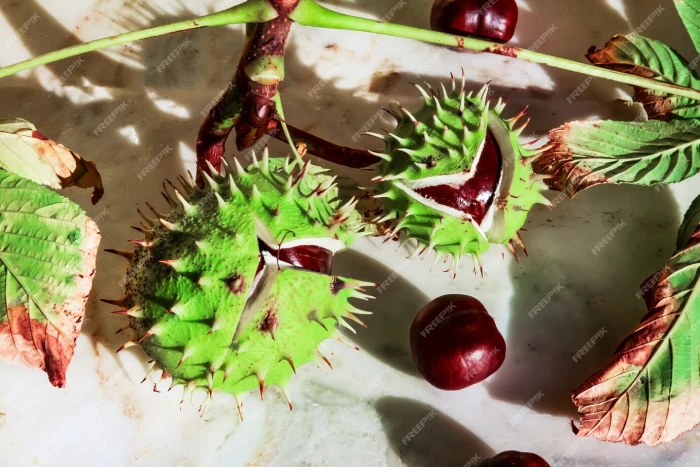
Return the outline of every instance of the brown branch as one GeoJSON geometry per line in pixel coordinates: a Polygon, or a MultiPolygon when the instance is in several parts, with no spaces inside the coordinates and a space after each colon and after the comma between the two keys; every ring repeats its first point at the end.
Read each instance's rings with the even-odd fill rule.
{"type": "MultiPolygon", "coordinates": [[[[380,161],[379,157],[373,155],[367,151],[338,145],[300,129],[287,125],[292,139],[296,142],[301,142],[305,144],[309,153],[324,160],[347,167],[354,168],[366,168],[380,161]]],[[[283,142],[287,141],[284,132],[280,131],[271,131],[270,135],[283,142]]]]}

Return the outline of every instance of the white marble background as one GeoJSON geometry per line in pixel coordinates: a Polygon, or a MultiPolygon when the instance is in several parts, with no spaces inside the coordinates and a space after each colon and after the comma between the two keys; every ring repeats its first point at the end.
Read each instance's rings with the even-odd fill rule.
{"type": "MultiPolygon", "coordinates": [[[[150,383],[139,384],[147,368],[145,355],[137,348],[114,354],[127,337],[114,333],[126,323],[96,298],[118,298],[125,265],[118,258],[100,254],[94,292],[64,390],[52,388],[42,372],[0,362],[0,466],[371,466],[452,467],[508,449],[538,452],[554,466],[693,466],[700,461],[699,431],[689,433],[670,444],[655,448],[616,445],[573,437],[568,419],[575,415],[569,392],[609,358],[617,344],[644,314],[644,304],[634,296],[640,282],[662,265],[671,254],[682,213],[699,190],[698,178],[658,190],[635,187],[597,187],[559,205],[554,211],[540,206],[532,211],[524,238],[531,256],[517,263],[494,248],[486,255],[487,276],[475,277],[467,260],[456,280],[440,272],[428,273],[429,260],[406,263],[406,252],[367,239],[339,258],[337,272],[380,283],[397,270],[401,275],[369,306],[375,313],[353,339],[361,351],[331,342],[333,370],[306,364],[292,382],[293,412],[273,388],[262,403],[254,393],[244,400],[245,423],[239,421],[233,398],[218,394],[202,418],[197,410],[202,394],[179,409],[181,389],[155,394],[150,383]],[[508,341],[506,364],[486,382],[459,392],[440,392],[418,378],[411,364],[407,331],[416,310],[433,297],[452,292],[473,294],[484,302],[508,341]],[[621,220],[627,225],[599,255],[589,250],[621,220]],[[607,333],[578,364],[570,357],[603,327],[607,333]],[[563,288],[533,320],[528,311],[558,284],[563,288]],[[412,442],[401,441],[426,415],[430,420],[412,442]]],[[[106,194],[100,205],[90,206],[88,193],[73,189],[66,193],[97,219],[103,234],[102,248],[123,248],[138,220],[135,204],[154,199],[163,208],[158,192],[162,179],[194,167],[193,147],[203,108],[230,81],[242,42],[242,26],[172,35],[84,56],[82,63],[69,60],[0,81],[0,116],[28,118],[48,135],[97,163],[105,182],[106,194]],[[122,103],[126,104],[106,131],[97,136],[92,130],[122,103]],[[187,39],[181,55],[161,73],[155,67],[187,39]],[[169,154],[141,181],[137,175],[162,150],[169,154]]],[[[397,99],[411,109],[420,104],[410,82],[423,79],[435,82],[464,67],[474,88],[491,79],[497,91],[509,95],[513,114],[529,102],[533,121],[523,137],[530,140],[569,120],[591,118],[635,118],[641,110],[616,101],[628,97],[628,89],[595,79],[581,97],[569,105],[565,99],[586,77],[498,56],[455,53],[421,43],[357,33],[314,30],[294,26],[289,48],[286,80],[282,88],[289,120],[297,125],[344,144],[383,106],[397,99]],[[314,100],[307,93],[321,81],[325,84],[314,100]]],[[[0,64],[5,65],[71,44],[145,26],[167,23],[231,6],[232,1],[0,0],[0,64]],[[18,40],[15,32],[34,14],[35,21],[18,40]]],[[[643,33],[664,40],[691,59],[696,55],[670,0],[519,0],[520,16],[515,42],[528,48],[550,27],[556,28],[539,50],[579,60],[590,45],[602,46],[612,34],[632,31],[661,5],[665,10],[643,33]]],[[[334,0],[329,6],[381,18],[397,4],[395,0],[334,0]]],[[[430,0],[406,0],[392,21],[426,27],[430,0]]],[[[285,153],[284,145],[273,143],[276,152],[285,153]]],[[[390,127],[383,119],[376,126],[390,127]]]]}

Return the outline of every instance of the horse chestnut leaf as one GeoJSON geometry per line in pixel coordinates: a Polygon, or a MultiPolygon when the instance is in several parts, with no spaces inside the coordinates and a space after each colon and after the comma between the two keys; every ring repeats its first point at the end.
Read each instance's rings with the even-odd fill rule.
{"type": "Polygon", "coordinates": [[[479,467],[551,467],[543,458],[535,454],[515,451],[505,451],[490,459],[488,459],[482,462],[479,467]]]}
{"type": "Polygon", "coordinates": [[[439,297],[429,303],[419,311],[412,323],[410,330],[410,341],[413,360],[420,374],[432,385],[442,390],[459,390],[482,381],[495,372],[502,364],[505,358],[506,344],[493,319],[479,300],[467,295],[451,294],[439,297]]]}
{"type": "Polygon", "coordinates": [[[518,17],[518,9],[515,0],[435,0],[431,12],[430,23],[433,30],[440,31],[452,34],[486,39],[501,43],[509,41],[514,35],[518,17]]]}

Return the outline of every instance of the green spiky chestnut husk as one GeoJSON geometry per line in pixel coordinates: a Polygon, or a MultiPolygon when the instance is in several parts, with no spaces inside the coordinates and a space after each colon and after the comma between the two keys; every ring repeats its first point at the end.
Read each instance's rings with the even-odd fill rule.
{"type": "Polygon", "coordinates": [[[440,95],[417,86],[426,102],[414,115],[399,104],[399,111],[390,111],[397,120],[396,130],[386,135],[371,134],[386,141],[383,153],[372,153],[383,159],[378,165],[374,197],[382,200],[382,212],[374,222],[388,224],[388,235],[393,236],[401,232],[406,239],[415,239],[418,244],[416,256],[432,249],[436,251],[436,263],[443,255],[452,257],[451,268],[456,272],[461,256],[470,255],[481,266],[481,257],[491,244],[502,244],[515,253],[515,244],[525,249],[519,234],[534,203],[550,204],[541,192],[547,188],[541,176],[533,173],[530,162],[546,148],[526,149],[517,140],[528,122],[516,128],[525,111],[508,120],[502,116],[506,105],[501,98],[491,109],[487,84],[476,94],[466,92],[463,78],[461,87],[457,88],[453,77],[451,93],[442,85],[440,95]],[[418,192],[423,189],[439,190],[441,186],[458,187],[481,175],[479,165],[487,162],[484,156],[489,138],[496,143],[497,164],[492,160],[494,184],[491,197],[482,205],[486,214],[479,218],[463,209],[446,205],[418,192]]]}
{"type": "Polygon", "coordinates": [[[136,336],[127,346],[139,343],[154,362],[152,370],[163,369],[162,378],[172,377],[172,385],[184,385],[187,392],[199,388],[206,392],[208,401],[216,390],[233,394],[240,408],[240,396],[248,391],[272,385],[279,386],[290,401],[286,385],[296,367],[314,360],[325,359],[317,348],[324,340],[335,336],[335,324],[349,327],[345,319],[359,321],[353,313],[365,313],[347,302],[351,297],[367,299],[362,287],[371,284],[295,267],[285,267],[271,255],[263,255],[261,247],[285,249],[300,245],[321,245],[334,253],[348,247],[362,232],[363,227],[353,199],[344,203],[339,199],[334,179],[308,162],[269,158],[266,149],[262,159],[244,170],[236,160],[235,170],[224,163],[221,173],[203,174],[207,185],[203,190],[181,178],[184,192],[164,193],[173,210],[167,216],[152,208],[157,219],[144,218],[145,239],[131,241],[138,245],[133,253],[110,250],[129,259],[124,299],[106,302],[122,307],[136,336]]]}

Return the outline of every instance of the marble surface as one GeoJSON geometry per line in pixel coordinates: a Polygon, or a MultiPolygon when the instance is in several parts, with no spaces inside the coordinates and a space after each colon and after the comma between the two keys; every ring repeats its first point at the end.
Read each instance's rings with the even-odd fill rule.
{"type": "MultiPolygon", "coordinates": [[[[372,240],[362,241],[338,259],[337,272],[379,282],[396,278],[370,306],[369,328],[347,338],[361,347],[360,352],[336,342],[327,343],[334,369],[304,365],[290,384],[295,409],[290,413],[280,393],[270,389],[263,403],[255,393],[244,399],[244,422],[240,421],[232,398],[219,394],[201,417],[198,410],[202,393],[180,407],[181,389],[154,394],[151,383],[139,384],[147,369],[147,358],[138,348],[114,354],[127,337],[114,333],[126,323],[96,298],[119,296],[125,263],[108,255],[99,255],[97,276],[65,390],[53,389],[42,372],[0,362],[0,467],[100,465],[104,466],[382,466],[443,467],[476,465],[475,460],[508,449],[536,451],[556,467],[691,466],[700,463],[700,431],[696,430],[667,445],[655,448],[617,445],[573,437],[568,419],[575,415],[569,392],[609,358],[617,344],[644,314],[644,304],[634,297],[639,284],[670,256],[682,213],[698,191],[698,178],[658,190],[635,187],[597,187],[571,200],[559,200],[555,211],[540,206],[532,211],[524,238],[531,256],[517,263],[494,247],[485,257],[486,277],[475,277],[467,260],[456,279],[440,272],[429,273],[429,260],[406,262],[407,252],[372,240]],[[417,377],[408,350],[408,327],[417,309],[433,297],[448,293],[474,294],[485,303],[507,340],[506,364],[484,383],[459,392],[439,392],[417,377]],[[577,364],[571,356],[602,328],[606,334],[577,364]],[[621,220],[626,225],[597,256],[589,251],[621,220]],[[552,301],[532,319],[528,312],[549,293],[552,301]],[[404,437],[423,420],[424,428],[408,443],[404,437]]],[[[106,194],[100,205],[90,206],[87,192],[67,190],[100,224],[104,248],[122,248],[138,220],[135,204],[159,199],[160,180],[194,167],[193,145],[203,109],[225,87],[234,69],[243,35],[241,26],[172,35],[58,63],[0,81],[1,116],[28,118],[46,134],[96,162],[104,178],[106,194]],[[96,126],[117,109],[115,120],[104,132],[95,132],[96,126]],[[158,65],[177,48],[179,57],[159,72],[158,65]]],[[[533,122],[522,137],[532,139],[569,120],[593,118],[636,118],[641,109],[616,101],[629,96],[627,88],[596,80],[570,105],[566,99],[586,78],[504,57],[458,53],[410,41],[356,33],[313,30],[295,26],[289,48],[287,78],[282,88],[288,118],[297,125],[344,144],[353,144],[353,135],[373,118],[375,129],[391,125],[377,110],[396,99],[411,109],[420,103],[410,82],[424,79],[434,83],[463,66],[474,88],[491,79],[496,91],[509,96],[513,113],[529,103],[533,122]]],[[[77,42],[145,26],[168,23],[230,6],[232,1],[0,0],[0,64],[4,65],[77,42]]],[[[579,60],[590,45],[602,46],[612,34],[635,30],[661,4],[662,10],[643,33],[664,40],[691,59],[696,55],[670,0],[519,0],[521,16],[515,41],[526,48],[537,43],[540,51],[579,60]]],[[[428,0],[335,0],[328,5],[381,19],[398,4],[392,21],[426,27],[428,0]]],[[[277,153],[285,153],[284,145],[271,143],[277,153]]]]}

